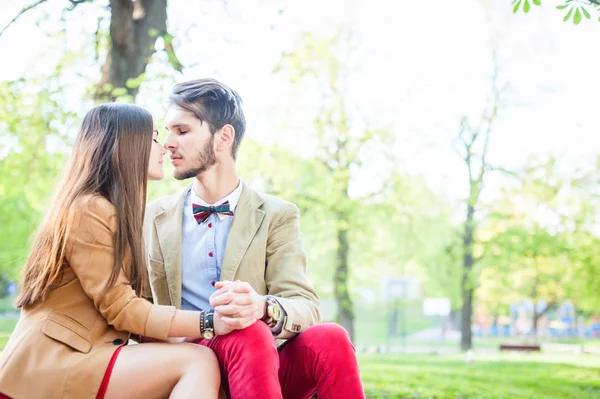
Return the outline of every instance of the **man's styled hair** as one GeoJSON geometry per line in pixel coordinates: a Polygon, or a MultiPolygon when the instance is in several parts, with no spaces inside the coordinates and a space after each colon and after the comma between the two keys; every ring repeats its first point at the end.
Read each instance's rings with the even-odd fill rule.
{"type": "Polygon", "coordinates": [[[233,126],[235,133],[234,142],[232,146],[232,155],[235,160],[239,146],[244,136],[246,125],[245,117],[242,108],[242,100],[239,94],[224,84],[214,79],[198,79],[177,84],[174,88],[169,97],[169,103],[194,114],[196,118],[207,123],[212,134],[227,124],[233,126]]]}

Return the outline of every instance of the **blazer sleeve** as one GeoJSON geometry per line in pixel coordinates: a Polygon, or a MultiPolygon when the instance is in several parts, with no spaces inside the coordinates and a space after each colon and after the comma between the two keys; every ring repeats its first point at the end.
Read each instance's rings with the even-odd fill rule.
{"type": "Polygon", "coordinates": [[[286,314],[282,330],[274,338],[285,339],[290,338],[305,329],[320,322],[320,315],[318,307],[318,295],[308,280],[306,273],[306,256],[303,246],[303,242],[300,229],[300,217],[299,210],[295,205],[291,205],[282,215],[271,230],[267,243],[267,256],[266,279],[268,294],[274,296],[284,310],[286,314]]]}
{"type": "Polygon", "coordinates": [[[109,202],[102,198],[92,198],[73,207],[71,227],[66,240],[67,245],[66,260],[78,278],[84,291],[93,301],[95,306],[108,323],[119,330],[163,340],[167,338],[176,311],[175,307],[155,305],[137,296],[122,268],[114,286],[109,291],[105,291],[114,263],[114,249],[113,238],[116,227],[116,213],[114,207],[109,202]]]}

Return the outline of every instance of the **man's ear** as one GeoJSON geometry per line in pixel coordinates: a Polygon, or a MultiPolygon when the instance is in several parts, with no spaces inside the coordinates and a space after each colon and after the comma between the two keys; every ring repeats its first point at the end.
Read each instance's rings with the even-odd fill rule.
{"type": "Polygon", "coordinates": [[[232,147],[235,140],[235,130],[233,126],[229,124],[226,124],[217,132],[218,136],[216,142],[216,151],[228,150],[232,147]]]}

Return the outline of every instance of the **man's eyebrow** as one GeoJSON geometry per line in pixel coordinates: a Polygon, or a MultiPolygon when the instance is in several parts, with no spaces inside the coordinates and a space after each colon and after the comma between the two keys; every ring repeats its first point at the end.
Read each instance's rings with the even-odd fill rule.
{"type": "MultiPolygon", "coordinates": [[[[173,128],[182,128],[180,127],[190,128],[190,125],[183,123],[177,123],[170,126],[173,128]]],[[[166,125],[165,128],[168,132],[169,128],[168,125],[167,127],[166,125]]]]}

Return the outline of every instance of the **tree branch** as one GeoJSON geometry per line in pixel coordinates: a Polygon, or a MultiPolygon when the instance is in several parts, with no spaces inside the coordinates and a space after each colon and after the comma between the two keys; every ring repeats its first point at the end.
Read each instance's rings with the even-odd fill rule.
{"type": "Polygon", "coordinates": [[[488,163],[487,167],[487,171],[495,171],[500,172],[508,176],[519,178],[520,181],[520,173],[516,171],[513,171],[503,167],[490,165],[488,163]]]}
{"type": "MultiPolygon", "coordinates": [[[[536,320],[542,317],[543,316],[554,307],[559,305],[559,302],[557,301],[551,300],[547,305],[545,309],[541,312],[539,313],[535,312],[534,311],[536,320]]],[[[535,305],[534,303],[534,307],[535,309],[535,305]]]]}
{"type": "Polygon", "coordinates": [[[164,51],[166,52],[170,65],[177,71],[181,73],[183,72],[184,67],[183,65],[177,56],[174,49],[172,41],[174,37],[167,32],[163,35],[162,35],[164,43],[164,51]]]}
{"type": "Polygon", "coordinates": [[[24,14],[28,11],[34,8],[47,1],[48,0],[38,0],[37,2],[25,7],[4,27],[0,31],[0,36],[14,23],[24,14]]]}
{"type": "Polygon", "coordinates": [[[481,158],[481,166],[477,180],[477,184],[482,184],[487,165],[488,145],[492,127],[496,119],[498,110],[500,103],[501,91],[498,87],[498,62],[496,50],[494,48],[493,55],[493,63],[492,90],[492,102],[490,114],[486,115],[482,118],[482,123],[484,119],[487,123],[486,130],[484,134],[484,143],[481,158]]]}

